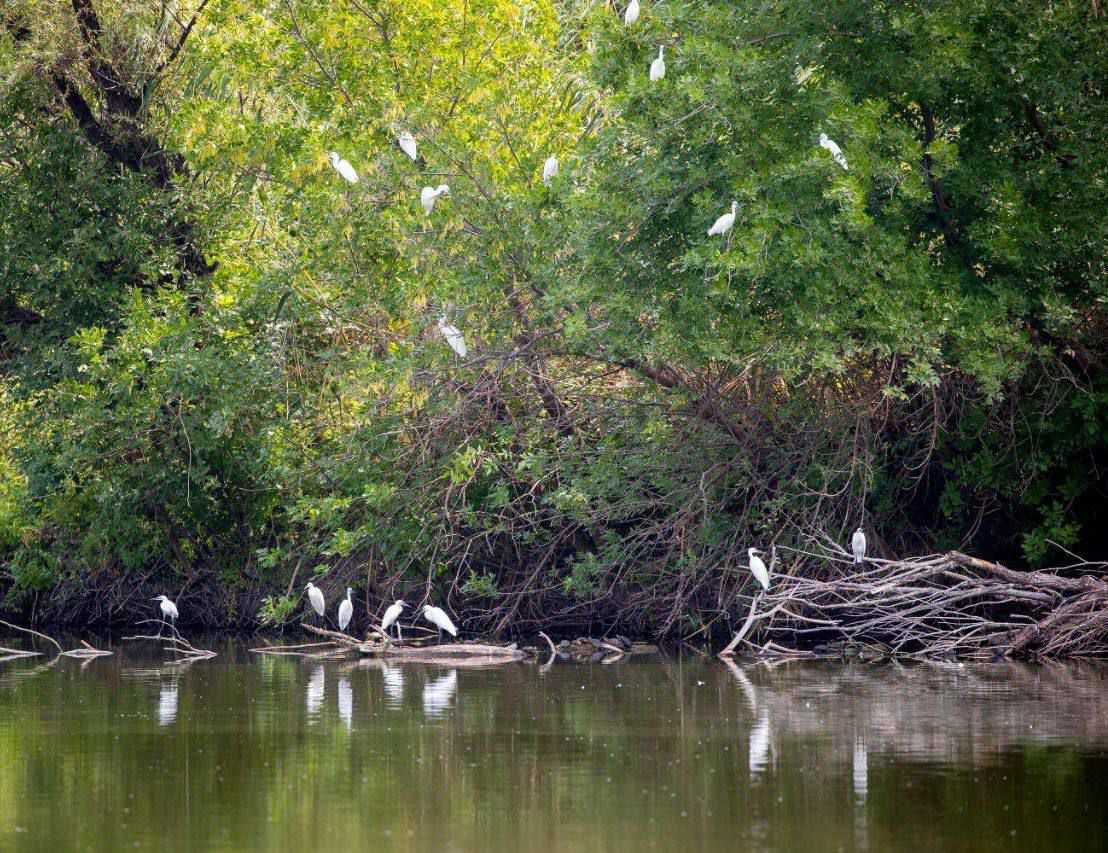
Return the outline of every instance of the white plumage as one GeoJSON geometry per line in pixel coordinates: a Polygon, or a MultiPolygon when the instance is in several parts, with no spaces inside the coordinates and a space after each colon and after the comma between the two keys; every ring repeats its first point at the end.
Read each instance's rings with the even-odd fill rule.
{"type": "Polygon", "coordinates": [[[660,45],[658,57],[653,60],[650,67],[649,79],[653,82],[664,78],[666,71],[666,67],[664,59],[664,45],[660,45]]]}
{"type": "Polygon", "coordinates": [[[322,591],[311,582],[309,582],[306,587],[310,604],[317,614],[322,617],[325,612],[325,603],[322,591]]]}
{"type": "Polygon", "coordinates": [[[360,179],[358,173],[347,160],[340,158],[339,154],[335,152],[330,152],[330,158],[331,164],[340,175],[348,182],[352,184],[358,183],[360,179]]]}
{"type": "Polygon", "coordinates": [[[723,215],[718,218],[713,225],[707,232],[709,236],[724,235],[732,229],[737,215],[737,201],[733,201],[732,205],[731,212],[723,215]]]}
{"type": "Polygon", "coordinates": [[[629,26],[634,24],[639,20],[640,14],[640,5],[638,0],[631,0],[625,11],[624,18],[624,23],[629,26]]]}
{"type": "Polygon", "coordinates": [[[768,570],[762,560],[756,555],[760,552],[755,548],[748,549],[749,567],[751,572],[757,581],[761,584],[764,589],[768,591],[770,586],[770,578],[768,570]]]}
{"type": "Polygon", "coordinates": [[[412,161],[416,161],[418,157],[418,150],[416,141],[410,132],[403,132],[398,136],[397,143],[400,148],[412,161]]]}
{"type": "Polygon", "coordinates": [[[464,358],[467,354],[467,347],[462,333],[458,328],[447,324],[445,314],[439,318],[438,328],[445,340],[454,352],[460,357],[464,358]]]}
{"type": "Polygon", "coordinates": [[[865,557],[867,545],[867,541],[862,527],[860,525],[853,535],[851,542],[855,565],[863,563],[865,557]]]}
{"type": "Polygon", "coordinates": [[[844,170],[848,170],[848,165],[847,160],[843,154],[841,149],[837,143],[829,138],[825,133],[821,133],[819,137],[819,145],[830,153],[837,164],[841,166],[844,170]]]}
{"type": "Polygon", "coordinates": [[[429,605],[425,605],[422,609],[422,615],[425,620],[430,622],[436,626],[439,632],[439,639],[441,643],[442,632],[445,631],[455,638],[457,636],[458,630],[445,611],[440,608],[429,605]]]}
{"type": "Polygon", "coordinates": [[[430,216],[434,208],[436,200],[440,195],[449,195],[449,186],[444,183],[435,188],[429,186],[423,188],[421,192],[420,200],[426,216],[430,216]]]}
{"type": "Polygon", "coordinates": [[[548,186],[559,171],[559,164],[556,156],[550,156],[544,163],[542,175],[543,183],[548,186]]]}
{"type": "Polygon", "coordinates": [[[387,633],[389,628],[396,623],[399,636],[399,628],[398,620],[402,614],[404,607],[409,606],[402,600],[397,600],[386,609],[383,617],[380,628],[383,633],[387,633]]]}
{"type": "Polygon", "coordinates": [[[164,620],[168,620],[174,624],[179,615],[178,609],[173,602],[164,595],[159,595],[151,600],[160,602],[159,608],[164,620]]]}
{"type": "Polygon", "coordinates": [[[340,605],[338,611],[338,624],[341,631],[344,631],[351,621],[353,612],[352,595],[352,589],[348,588],[346,598],[340,605]]]}

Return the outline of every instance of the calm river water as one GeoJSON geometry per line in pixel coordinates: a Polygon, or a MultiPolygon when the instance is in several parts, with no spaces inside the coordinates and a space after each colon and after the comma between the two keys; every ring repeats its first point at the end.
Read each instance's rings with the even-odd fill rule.
{"type": "Polygon", "coordinates": [[[251,655],[246,646],[223,640],[217,658],[184,667],[168,665],[150,649],[128,645],[121,656],[91,661],[28,659],[0,664],[0,850],[432,850],[443,851],[730,850],[1108,850],[1108,665],[739,664],[639,657],[614,664],[518,664],[482,669],[384,665],[372,660],[325,663],[251,655]]]}

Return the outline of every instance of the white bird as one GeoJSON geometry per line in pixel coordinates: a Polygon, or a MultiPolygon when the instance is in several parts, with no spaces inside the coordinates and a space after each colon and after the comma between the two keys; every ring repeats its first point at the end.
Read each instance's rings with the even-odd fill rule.
{"type": "Polygon", "coordinates": [[[349,183],[353,184],[358,183],[360,179],[358,173],[347,160],[341,158],[337,152],[330,152],[330,163],[340,175],[349,183]]]}
{"type": "Polygon", "coordinates": [[[457,688],[457,670],[453,669],[424,687],[422,699],[424,712],[426,716],[430,718],[441,717],[448,706],[457,688]]]}
{"type": "Polygon", "coordinates": [[[405,131],[398,136],[397,143],[400,148],[412,161],[416,161],[418,157],[418,150],[416,141],[410,132],[405,131]]]}
{"type": "Polygon", "coordinates": [[[635,24],[639,20],[640,14],[640,5],[638,0],[630,0],[624,15],[624,23],[628,26],[635,24]]]}
{"type": "Polygon", "coordinates": [[[467,347],[462,332],[457,328],[447,324],[445,315],[441,315],[438,324],[438,329],[450,347],[460,357],[464,358],[467,353],[467,347]]]}
{"type": "Polygon", "coordinates": [[[325,610],[325,603],[322,591],[310,581],[305,587],[308,591],[308,596],[311,606],[320,617],[324,616],[325,610]]]}
{"type": "Polygon", "coordinates": [[[664,58],[664,45],[660,45],[658,57],[651,62],[649,77],[650,81],[653,82],[663,79],[665,77],[666,69],[664,58]]]}
{"type": "Polygon", "coordinates": [[[556,156],[550,156],[544,163],[542,174],[543,183],[548,186],[557,175],[559,171],[559,164],[556,156]]]}
{"type": "Polygon", "coordinates": [[[425,216],[430,216],[432,212],[438,197],[442,195],[449,195],[449,186],[444,183],[435,188],[428,186],[422,189],[420,198],[422,206],[425,212],[425,216]]]}
{"type": "Polygon", "coordinates": [[[854,557],[855,564],[863,564],[867,546],[867,541],[862,527],[860,525],[853,535],[851,544],[854,557]]]}
{"type": "Polygon", "coordinates": [[[826,150],[830,152],[836,163],[841,166],[844,170],[848,170],[848,163],[839,146],[824,133],[821,133],[819,137],[819,145],[826,150]]]}
{"type": "Polygon", "coordinates": [[[341,631],[345,631],[351,620],[353,612],[352,595],[352,589],[348,588],[346,598],[340,605],[338,611],[338,624],[341,631]]]}
{"type": "Polygon", "coordinates": [[[171,622],[174,628],[179,614],[178,610],[174,603],[164,595],[159,595],[151,600],[160,602],[159,608],[162,615],[163,621],[167,620],[171,622]]]}
{"type": "Polygon", "coordinates": [[[398,621],[402,613],[404,608],[408,606],[406,602],[402,600],[397,600],[386,609],[381,623],[380,630],[387,634],[389,628],[395,624],[397,629],[398,639],[401,637],[401,628],[398,621]]]}
{"type": "Polygon", "coordinates": [[[708,231],[708,236],[724,235],[732,229],[737,215],[737,201],[733,201],[732,205],[731,212],[723,215],[719,217],[708,231]]]}
{"type": "Polygon", "coordinates": [[[442,633],[444,630],[454,637],[457,637],[458,630],[445,611],[440,608],[430,605],[424,605],[421,612],[424,619],[435,625],[438,630],[439,642],[441,645],[442,637],[442,633]]]}
{"type": "Polygon", "coordinates": [[[353,691],[348,678],[344,675],[339,679],[337,694],[339,717],[345,724],[348,731],[352,731],[353,717],[353,691]]]}
{"type": "Polygon", "coordinates": [[[764,563],[757,554],[761,552],[754,548],[748,549],[749,567],[751,572],[764,589],[768,591],[770,586],[770,578],[769,573],[764,563]]]}

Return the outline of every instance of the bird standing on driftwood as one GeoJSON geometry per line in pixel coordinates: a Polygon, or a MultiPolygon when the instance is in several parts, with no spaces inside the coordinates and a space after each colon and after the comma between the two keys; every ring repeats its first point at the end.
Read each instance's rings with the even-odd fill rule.
{"type": "Polygon", "coordinates": [[[756,554],[765,553],[753,548],[748,549],[749,567],[752,574],[765,590],[769,591],[770,583],[770,578],[768,570],[763,561],[756,554]]]}
{"type": "Polygon", "coordinates": [[[445,611],[440,608],[430,605],[424,605],[421,612],[424,619],[435,625],[438,630],[438,640],[441,645],[443,631],[445,631],[453,637],[457,637],[458,630],[445,611]]]}
{"type": "Polygon", "coordinates": [[[352,595],[352,589],[348,588],[346,599],[341,602],[338,611],[338,623],[340,631],[345,631],[351,620],[353,612],[352,595]]]}
{"type": "Polygon", "coordinates": [[[867,541],[862,527],[860,525],[854,533],[852,539],[852,549],[855,564],[862,564],[865,558],[867,546],[867,541]]]}

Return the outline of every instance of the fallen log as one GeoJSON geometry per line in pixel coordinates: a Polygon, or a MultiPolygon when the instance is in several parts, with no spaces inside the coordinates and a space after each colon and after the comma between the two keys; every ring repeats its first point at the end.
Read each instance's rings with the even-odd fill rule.
{"type": "Polygon", "coordinates": [[[358,649],[364,654],[400,659],[410,662],[439,663],[480,660],[509,662],[526,659],[528,654],[519,649],[483,644],[468,644],[458,643],[421,647],[409,647],[386,644],[374,644],[366,643],[358,649]]]}

